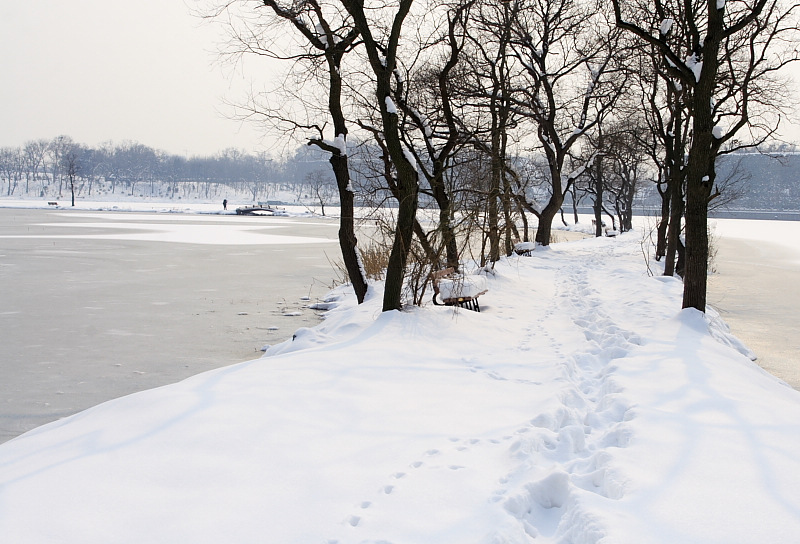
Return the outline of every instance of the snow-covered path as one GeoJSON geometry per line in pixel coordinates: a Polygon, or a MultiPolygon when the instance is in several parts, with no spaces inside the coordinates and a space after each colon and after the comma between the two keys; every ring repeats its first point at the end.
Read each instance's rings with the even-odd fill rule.
{"type": "Polygon", "coordinates": [[[722,324],[695,311],[679,311],[681,286],[676,280],[647,277],[636,234],[559,245],[500,263],[481,302],[482,313],[431,306],[381,314],[379,292],[358,308],[342,288],[330,296],[334,307],[319,328],[298,330],[294,338],[270,348],[263,359],[201,374],[177,384],[125,397],[47,426],[0,446],[0,532],[13,542],[374,543],[707,543],[793,542],[800,530],[800,394],[768,375],[738,351],[722,324]]]}

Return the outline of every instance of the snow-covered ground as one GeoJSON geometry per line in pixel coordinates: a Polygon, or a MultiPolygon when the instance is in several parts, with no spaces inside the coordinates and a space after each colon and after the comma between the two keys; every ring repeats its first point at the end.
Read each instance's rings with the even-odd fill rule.
{"type": "Polygon", "coordinates": [[[327,318],[318,328],[298,330],[293,338],[271,347],[261,359],[201,374],[184,381],[118,399],[38,429],[0,446],[0,532],[4,542],[37,543],[426,543],[790,543],[800,532],[800,394],[756,366],[718,318],[679,308],[681,287],[677,279],[647,276],[637,233],[559,244],[500,262],[481,300],[482,313],[430,305],[401,312],[380,313],[380,286],[374,286],[367,303],[357,306],[345,287],[330,294],[327,318]]]}

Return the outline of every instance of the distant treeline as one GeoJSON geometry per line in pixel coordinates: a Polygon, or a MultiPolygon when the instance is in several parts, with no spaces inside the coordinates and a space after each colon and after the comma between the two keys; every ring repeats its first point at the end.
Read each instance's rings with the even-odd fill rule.
{"type": "Polygon", "coordinates": [[[68,136],[59,136],[50,140],[42,139],[28,142],[21,146],[0,148],[0,194],[8,196],[17,195],[46,197],[63,194],[70,172],[77,178],[81,196],[90,196],[99,189],[114,194],[120,191],[136,195],[137,186],[157,182],[171,187],[168,196],[179,195],[181,184],[189,182],[195,184],[222,184],[240,189],[246,186],[256,197],[260,187],[274,183],[303,183],[317,171],[327,172],[330,167],[318,151],[302,146],[291,158],[277,159],[266,153],[252,154],[233,148],[223,150],[215,155],[187,157],[164,152],[136,142],[108,143],[93,147],[76,142],[68,136]]]}
{"type": "Polygon", "coordinates": [[[732,183],[731,191],[735,193],[735,198],[727,207],[731,209],[792,211],[800,210],[800,155],[795,146],[773,146],[760,152],[735,153],[722,157],[718,160],[718,179],[730,179],[732,183]]]}
{"type": "MultiPolygon", "coordinates": [[[[62,196],[67,190],[68,174],[71,166],[77,178],[77,194],[82,197],[105,194],[141,195],[168,198],[214,198],[227,187],[254,200],[271,198],[280,189],[294,192],[299,199],[306,198],[327,203],[335,201],[334,181],[326,155],[315,147],[299,146],[291,156],[276,159],[265,153],[253,154],[229,147],[212,156],[188,157],[167,153],[136,142],[106,143],[98,147],[91,147],[76,142],[68,136],[59,136],[50,140],[42,139],[28,142],[21,146],[0,148],[0,194],[33,197],[62,196]]],[[[773,144],[756,150],[725,155],[718,159],[718,177],[725,187],[725,207],[732,209],[773,210],[800,210],[800,152],[795,144],[773,144]]],[[[370,153],[364,146],[353,146],[353,178],[356,187],[368,187],[369,170],[363,167],[363,155],[370,153]]],[[[638,183],[636,202],[654,207],[659,202],[654,183],[648,183],[651,172],[643,171],[644,178],[638,183]]],[[[567,194],[565,205],[571,208],[573,193],[580,206],[589,205],[591,195],[581,190],[583,182],[576,180],[576,191],[567,194]]],[[[532,165],[536,158],[529,158],[532,165]]]]}

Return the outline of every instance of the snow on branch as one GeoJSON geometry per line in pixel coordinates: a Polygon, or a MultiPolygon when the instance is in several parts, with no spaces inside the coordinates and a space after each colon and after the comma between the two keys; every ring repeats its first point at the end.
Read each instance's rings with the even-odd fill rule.
{"type": "Polygon", "coordinates": [[[700,81],[700,79],[702,70],[703,62],[697,59],[697,54],[693,53],[685,58],[685,62],[686,66],[691,70],[694,75],[696,83],[700,81]]]}
{"type": "Polygon", "coordinates": [[[405,158],[412,167],[417,174],[419,171],[418,165],[415,157],[411,150],[404,146],[403,149],[403,153],[405,158]]]}
{"type": "Polygon", "coordinates": [[[324,143],[328,146],[338,151],[339,155],[343,156],[347,156],[347,152],[346,135],[342,134],[338,134],[333,141],[324,140],[324,143]]]}
{"type": "Polygon", "coordinates": [[[569,183],[574,181],[582,175],[589,167],[594,161],[598,153],[594,151],[583,164],[568,174],[565,179],[569,183]]]}

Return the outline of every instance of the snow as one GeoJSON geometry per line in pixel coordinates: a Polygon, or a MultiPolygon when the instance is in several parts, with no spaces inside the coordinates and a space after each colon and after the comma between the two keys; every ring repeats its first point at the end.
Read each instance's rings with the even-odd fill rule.
{"type": "Polygon", "coordinates": [[[701,77],[703,62],[698,60],[696,55],[694,53],[686,57],[685,63],[688,68],[693,72],[696,82],[699,82],[701,77]]]}
{"type": "Polygon", "coordinates": [[[513,249],[515,253],[520,254],[528,253],[536,249],[536,242],[519,242],[515,244],[513,249]]]}
{"type": "Polygon", "coordinates": [[[670,32],[673,26],[674,22],[673,18],[665,18],[660,25],[660,36],[666,36],[670,32]]]}
{"type": "MultiPolygon", "coordinates": [[[[141,225],[133,221],[147,217],[137,214],[120,217],[126,221],[103,223],[103,228],[119,232],[115,234],[105,233],[85,234],[80,231],[96,229],[98,223],[92,222],[81,223],[72,221],[62,235],[0,235],[0,239],[18,238],[31,239],[39,238],[46,239],[57,239],[61,238],[107,240],[130,240],[215,245],[240,245],[267,244],[274,245],[331,243],[325,238],[298,237],[285,234],[285,226],[278,224],[261,224],[255,225],[235,224],[213,221],[216,217],[203,218],[202,224],[180,224],[179,219],[191,219],[186,216],[168,216],[169,222],[147,224],[147,230],[142,230],[141,225]],[[277,230],[272,234],[264,232],[268,230],[277,230]]],[[[59,223],[42,223],[43,226],[59,226],[59,223]]],[[[74,218],[80,216],[81,212],[74,212],[69,215],[74,218]]],[[[92,214],[84,213],[85,218],[92,217],[92,214]]]]}
{"type": "Polygon", "coordinates": [[[347,151],[346,134],[337,134],[333,141],[325,140],[324,143],[338,150],[339,154],[342,156],[347,156],[347,151]]]}
{"type": "Polygon", "coordinates": [[[346,135],[344,134],[338,134],[334,140],[333,145],[335,147],[338,149],[341,156],[347,156],[347,152],[346,135]]]}
{"type": "Polygon", "coordinates": [[[397,114],[397,109],[395,104],[391,97],[387,95],[385,99],[386,108],[388,113],[391,114],[397,114]]]}
{"type": "Polygon", "coordinates": [[[465,298],[473,298],[485,293],[489,287],[486,276],[470,274],[450,279],[445,277],[439,281],[440,298],[444,300],[462,297],[465,298]]]}
{"type": "Polygon", "coordinates": [[[433,134],[428,118],[416,109],[415,108],[411,108],[415,118],[419,120],[423,134],[424,134],[425,138],[430,139],[433,134]]]}
{"type": "Polygon", "coordinates": [[[404,146],[402,150],[406,161],[411,165],[415,172],[418,172],[418,164],[416,158],[411,150],[404,146]]]}
{"type": "Polygon", "coordinates": [[[646,276],[638,232],[541,247],[530,256],[499,261],[481,300],[482,312],[429,305],[400,312],[381,312],[381,285],[372,285],[365,304],[357,306],[347,286],[336,289],[326,298],[327,318],[314,329],[301,329],[284,342],[268,348],[263,358],[204,373],[175,384],[124,397],[45,426],[0,445],[0,532],[5,542],[58,543],[379,543],[704,543],[794,542],[800,531],[800,394],[755,366],[716,315],[680,309],[681,283],[672,278],[646,276]]]}
{"type": "Polygon", "coordinates": [[[315,30],[317,35],[321,42],[326,48],[329,46],[326,33],[323,26],[320,24],[316,24],[315,26],[315,30]]]}
{"type": "Polygon", "coordinates": [[[733,238],[758,242],[766,242],[781,246],[786,257],[790,257],[796,262],[800,262],[800,221],[784,221],[752,220],[712,219],[709,224],[713,227],[715,236],[727,238],[733,238]]]}

